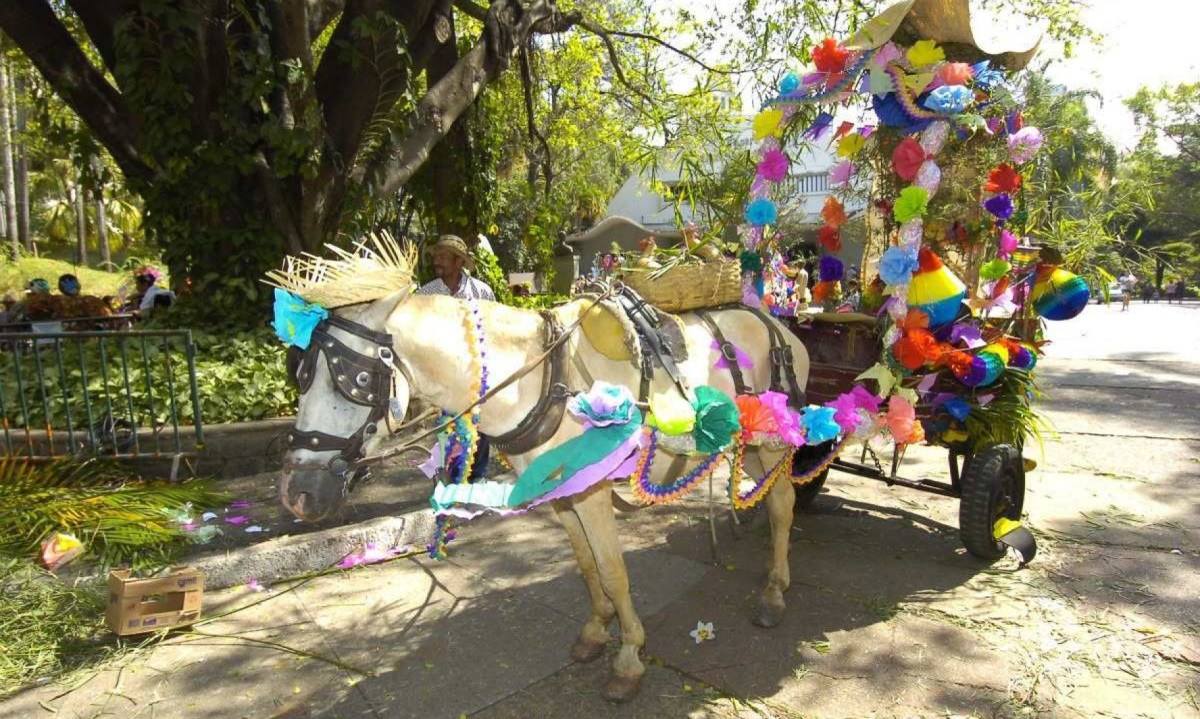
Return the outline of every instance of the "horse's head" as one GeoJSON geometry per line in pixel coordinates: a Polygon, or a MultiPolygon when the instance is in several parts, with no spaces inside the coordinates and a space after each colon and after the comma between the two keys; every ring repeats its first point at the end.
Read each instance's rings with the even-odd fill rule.
{"type": "Polygon", "coordinates": [[[288,363],[301,392],[296,423],[288,436],[288,450],[278,488],[280,503],[298,518],[315,522],[339,510],[354,481],[365,469],[355,469],[352,463],[374,449],[380,440],[379,424],[390,410],[402,416],[407,410],[410,393],[409,382],[394,351],[393,342],[386,328],[387,320],[408,291],[394,293],[362,309],[344,309],[321,322],[314,331],[310,345],[296,361],[288,363]]]}

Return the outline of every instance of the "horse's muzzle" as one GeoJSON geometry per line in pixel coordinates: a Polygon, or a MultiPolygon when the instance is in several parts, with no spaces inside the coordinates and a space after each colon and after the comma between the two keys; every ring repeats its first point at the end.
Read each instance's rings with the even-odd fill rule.
{"type": "Polygon", "coordinates": [[[278,494],[281,505],[296,517],[309,522],[317,522],[337,512],[343,505],[345,500],[343,478],[323,468],[305,469],[284,469],[278,485],[278,494]]]}

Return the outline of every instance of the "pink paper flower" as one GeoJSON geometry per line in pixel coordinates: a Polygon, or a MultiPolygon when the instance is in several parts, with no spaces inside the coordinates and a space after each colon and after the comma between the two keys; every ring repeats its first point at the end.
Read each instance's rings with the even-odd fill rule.
{"type": "Polygon", "coordinates": [[[226,523],[235,525],[239,525],[244,524],[250,521],[249,517],[241,515],[236,515],[225,518],[226,523]]]}
{"type": "Polygon", "coordinates": [[[847,161],[843,161],[836,164],[830,171],[829,182],[832,187],[845,187],[849,182],[854,173],[854,165],[847,161]]]}
{"type": "Polygon", "coordinates": [[[767,181],[775,183],[783,181],[787,176],[789,165],[787,156],[780,149],[774,148],[766,151],[763,155],[757,167],[757,175],[767,181]]]}

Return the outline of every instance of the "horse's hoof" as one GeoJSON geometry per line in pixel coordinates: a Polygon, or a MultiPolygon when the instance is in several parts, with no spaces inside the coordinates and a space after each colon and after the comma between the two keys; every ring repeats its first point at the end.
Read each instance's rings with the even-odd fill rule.
{"type": "Polygon", "coordinates": [[[772,628],[780,624],[783,618],[783,607],[775,607],[765,604],[760,604],[758,612],[753,621],[755,625],[765,628],[772,628]]]}
{"type": "Polygon", "coordinates": [[[641,677],[632,677],[612,676],[602,689],[602,696],[608,701],[615,703],[623,703],[632,700],[638,693],[640,689],[641,677]]]}
{"type": "Polygon", "coordinates": [[[588,663],[597,659],[603,655],[606,643],[593,643],[577,638],[572,646],[570,654],[572,660],[579,663],[588,663]]]}

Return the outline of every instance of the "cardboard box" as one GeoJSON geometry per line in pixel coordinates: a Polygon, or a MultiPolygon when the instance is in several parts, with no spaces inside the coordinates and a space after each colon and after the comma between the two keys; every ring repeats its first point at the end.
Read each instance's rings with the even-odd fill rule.
{"type": "Polygon", "coordinates": [[[151,632],[166,627],[182,626],[193,623],[200,618],[205,576],[202,571],[188,567],[173,567],[167,576],[142,579],[133,579],[127,569],[111,570],[108,579],[109,592],[106,621],[111,631],[120,636],[151,632]]]}

